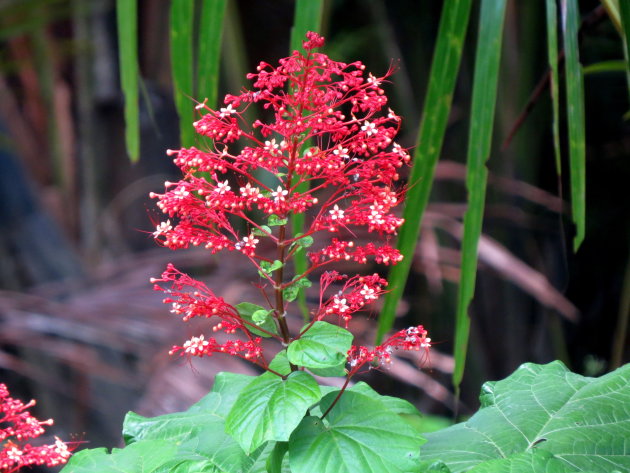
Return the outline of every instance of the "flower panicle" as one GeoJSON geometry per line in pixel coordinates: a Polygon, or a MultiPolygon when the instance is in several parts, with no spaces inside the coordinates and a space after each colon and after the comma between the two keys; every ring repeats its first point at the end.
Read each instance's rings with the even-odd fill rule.
{"type": "Polygon", "coordinates": [[[8,473],[14,472],[25,466],[38,465],[56,466],[66,463],[71,454],[71,447],[55,436],[55,444],[34,446],[29,443],[22,443],[27,439],[35,438],[43,434],[45,430],[43,426],[53,425],[53,419],[40,421],[29,413],[28,409],[36,404],[35,400],[26,403],[11,397],[8,389],[5,384],[0,383],[0,471],[8,473]]]}
{"type": "MultiPolygon", "coordinates": [[[[403,255],[388,242],[404,221],[394,213],[405,191],[399,183],[399,170],[410,162],[409,152],[395,141],[402,120],[389,106],[383,87],[393,70],[379,77],[367,72],[360,61],[349,63],[335,61],[317,50],[324,45],[324,37],[309,31],[303,44],[304,52],[296,51],[274,65],[261,61],[254,72],[247,75],[253,87],[225,96],[223,105],[213,110],[205,100],[196,106],[200,116],[193,124],[197,133],[213,141],[207,150],[194,147],[166,151],[184,175],[178,182],[166,182],[164,193],[150,193],[165,216],[152,234],[158,243],[171,249],[203,247],[213,254],[223,250],[242,253],[255,267],[267,285],[261,289],[284,344],[292,340],[283,319],[290,301],[284,299],[288,281],[298,281],[339,261],[392,265],[402,261],[403,255]],[[286,226],[290,217],[306,213],[304,233],[289,237],[286,226]],[[289,278],[290,259],[301,249],[307,255],[307,268],[289,278]],[[263,107],[263,118],[248,123],[245,113],[250,106],[263,107]],[[367,232],[381,242],[357,240],[356,234],[367,232]]],[[[220,318],[214,329],[233,334],[240,331],[247,340],[221,343],[201,335],[171,349],[172,354],[199,356],[226,353],[254,360],[260,359],[260,344],[250,331],[251,323],[241,318],[237,310],[215,295],[205,286],[170,266],[160,278],[153,280],[158,290],[164,291],[172,312],[188,320],[193,317],[220,318]],[[160,283],[172,284],[167,290],[160,283]]],[[[378,299],[388,282],[377,274],[351,277],[328,271],[322,275],[319,308],[312,311],[313,321],[336,317],[347,327],[353,315],[378,299]],[[336,294],[323,296],[332,283],[340,287],[336,294]]]]}

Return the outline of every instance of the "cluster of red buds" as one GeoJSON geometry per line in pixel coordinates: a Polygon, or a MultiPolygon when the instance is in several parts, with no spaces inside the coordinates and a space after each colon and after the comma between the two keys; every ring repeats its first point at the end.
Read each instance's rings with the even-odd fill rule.
{"type": "Polygon", "coordinates": [[[377,346],[371,350],[362,346],[352,346],[348,352],[349,374],[352,375],[361,370],[364,365],[369,363],[369,369],[386,365],[392,362],[391,357],[395,350],[418,351],[423,350],[428,353],[428,351],[431,346],[431,338],[427,337],[428,333],[421,324],[415,327],[411,327],[399,331],[389,338],[381,345],[377,346]]]}
{"type": "Polygon", "coordinates": [[[52,419],[40,421],[29,413],[28,409],[36,404],[34,399],[25,404],[21,401],[11,397],[6,385],[0,382],[0,471],[4,473],[12,473],[25,466],[36,465],[56,466],[66,463],[71,454],[68,445],[55,436],[55,444],[35,446],[24,442],[28,439],[39,437],[45,430],[43,426],[49,426],[53,424],[52,419]]]}
{"type": "MultiPolygon", "coordinates": [[[[285,319],[288,304],[294,299],[285,297],[288,290],[310,286],[307,276],[336,262],[349,261],[360,263],[397,264],[403,257],[388,241],[404,221],[392,212],[401,199],[398,170],[410,161],[409,152],[394,141],[402,119],[387,107],[387,97],[381,87],[392,72],[391,68],[382,78],[366,73],[362,62],[342,63],[314,50],[324,45],[324,38],[310,31],[303,45],[305,53],[295,51],[276,66],[263,62],[247,77],[253,81],[253,89],[225,97],[224,106],[215,111],[204,102],[196,107],[201,117],[193,124],[197,132],[212,143],[206,150],[194,147],[167,151],[184,175],[178,182],[166,182],[164,194],[150,193],[167,218],[157,226],[153,236],[160,245],[173,249],[201,246],[214,253],[224,250],[242,253],[257,269],[262,281],[260,287],[278,331],[268,334],[287,344],[292,340],[285,319]],[[288,278],[289,262],[300,251],[308,252],[307,270],[288,278]],[[302,233],[289,235],[289,222],[296,214],[305,214],[307,224],[302,233]],[[248,123],[244,113],[255,104],[261,106],[264,118],[248,123]],[[376,242],[359,243],[356,234],[370,232],[376,242]]],[[[259,338],[251,330],[265,330],[240,316],[238,311],[201,284],[170,265],[160,279],[153,279],[157,289],[165,292],[172,311],[187,320],[194,317],[217,317],[215,328],[242,338],[225,344],[198,335],[170,352],[204,357],[219,352],[244,357],[265,367],[259,338]]],[[[347,328],[353,314],[379,298],[388,282],[377,274],[351,277],[326,270],[321,277],[319,307],[310,313],[314,320],[337,316],[347,328]],[[332,284],[343,287],[331,296],[324,293],[332,284]]]]}

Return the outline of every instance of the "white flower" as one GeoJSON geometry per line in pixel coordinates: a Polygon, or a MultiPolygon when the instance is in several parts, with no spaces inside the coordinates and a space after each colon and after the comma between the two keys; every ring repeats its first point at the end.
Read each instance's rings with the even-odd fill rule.
{"type": "Polygon", "coordinates": [[[288,190],[284,189],[283,190],[281,186],[278,186],[276,191],[272,191],[272,197],[273,195],[275,201],[278,202],[284,201],[286,196],[288,195],[288,190]]]}
{"type": "Polygon", "coordinates": [[[165,221],[167,222],[162,222],[156,227],[156,231],[154,232],[153,233],[153,237],[156,238],[169,232],[172,228],[170,220],[165,221]]]}
{"type": "Polygon", "coordinates": [[[218,193],[218,194],[222,195],[231,190],[228,180],[223,181],[225,182],[218,182],[217,186],[215,187],[214,192],[218,193]]]}
{"type": "Polygon", "coordinates": [[[377,130],[376,125],[366,120],[364,124],[361,128],[361,130],[365,132],[367,136],[371,136],[375,134],[376,134],[377,130]]]}
{"type": "Polygon", "coordinates": [[[220,118],[224,118],[229,115],[237,113],[238,112],[234,109],[233,108],[231,104],[228,104],[228,106],[223,108],[220,108],[220,115],[219,113],[220,118]]]}
{"type": "Polygon", "coordinates": [[[332,220],[339,220],[343,219],[344,215],[344,211],[343,210],[339,208],[337,204],[335,204],[333,209],[329,211],[332,220]]]}

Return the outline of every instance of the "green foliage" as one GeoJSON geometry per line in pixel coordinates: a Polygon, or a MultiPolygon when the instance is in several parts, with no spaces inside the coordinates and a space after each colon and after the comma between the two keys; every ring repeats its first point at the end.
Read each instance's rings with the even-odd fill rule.
{"type": "Polygon", "coordinates": [[[247,302],[243,302],[234,306],[237,310],[240,316],[245,320],[253,323],[266,331],[264,332],[255,328],[250,325],[248,328],[253,334],[264,337],[270,337],[270,334],[277,334],[277,327],[270,315],[270,311],[259,305],[247,302]],[[266,314],[264,317],[262,313],[266,314]]]}
{"type": "Polygon", "coordinates": [[[216,107],[219,77],[219,71],[221,42],[226,5],[226,0],[203,0],[200,22],[198,47],[197,76],[197,94],[200,100],[206,98],[209,100],[207,102],[210,107],[216,107]]]}
{"type": "Polygon", "coordinates": [[[283,290],[283,296],[286,301],[291,302],[297,298],[300,293],[300,289],[305,288],[311,287],[312,283],[308,278],[304,277],[296,280],[289,286],[283,290]]]}
{"type": "MultiPolygon", "coordinates": [[[[401,399],[380,395],[362,381],[339,395],[339,388],[319,387],[308,373],[297,370],[284,379],[269,373],[256,377],[227,373],[218,373],[213,391],[186,411],[148,419],[129,412],[122,430],[127,447],[109,452],[102,448],[82,450],[72,457],[62,473],[164,473],[169,472],[280,473],[429,472],[456,473],[543,472],[554,473],[630,471],[630,458],[625,451],[630,423],[630,390],[630,364],[599,378],[588,378],[572,373],[559,361],[544,365],[524,364],[505,380],[487,383],[482,387],[480,410],[467,421],[422,436],[416,426],[419,414],[414,406],[401,399]]],[[[290,373],[289,364],[284,351],[271,363],[279,372],[290,373]]]]}
{"type": "MultiPolygon", "coordinates": [[[[386,472],[390,473],[414,471],[418,464],[418,450],[423,441],[421,436],[394,412],[388,409],[383,402],[369,395],[356,391],[349,391],[343,394],[325,419],[313,416],[307,416],[292,434],[289,443],[289,458],[292,473],[359,473],[386,472]]],[[[325,410],[333,401],[338,394],[333,392],[322,398],[321,408],[325,410]]]]}
{"type": "Polygon", "coordinates": [[[388,279],[391,290],[386,294],[385,301],[379,320],[376,344],[380,343],[385,335],[393,326],[396,308],[401,298],[411,265],[420,230],[420,225],[429,200],[435,169],[441,150],[462,54],[472,0],[456,0],[444,5],[442,13],[425,102],[412,171],[409,180],[410,184],[406,199],[408,203],[405,207],[403,215],[405,223],[399,231],[398,248],[404,256],[403,260],[391,269],[388,279]]]}
{"type": "Polygon", "coordinates": [[[117,0],[116,7],[118,35],[120,53],[119,57],[120,79],[121,86],[125,99],[124,109],[125,123],[125,138],[127,151],[132,161],[136,162],[139,158],[140,146],[139,115],[139,89],[138,85],[139,77],[137,40],[138,42],[137,27],[137,0],[117,0]]]}
{"type": "Polygon", "coordinates": [[[453,375],[453,383],[457,394],[463,376],[470,331],[470,321],[468,309],[474,295],[478,254],[478,244],[482,228],[488,171],[486,165],[491,149],[503,28],[506,4],[505,0],[483,0],[481,6],[479,34],[477,43],[467,158],[466,186],[468,193],[468,204],[464,219],[464,225],[461,255],[461,275],[458,293],[454,352],[455,364],[453,375]]]}
{"type": "Polygon", "coordinates": [[[170,21],[170,46],[175,103],[180,120],[180,137],[182,146],[190,146],[194,144],[194,130],[192,126],[194,106],[192,100],[194,95],[193,66],[193,54],[194,2],[187,0],[171,0],[170,21]]]}
{"type": "Polygon", "coordinates": [[[269,440],[288,441],[291,433],[300,422],[308,408],[319,400],[320,396],[319,386],[310,374],[300,371],[292,372],[285,380],[271,373],[266,373],[258,377],[247,386],[240,394],[233,408],[226,419],[226,432],[233,436],[245,451],[249,453],[255,450],[269,440]]]}
{"type": "Polygon", "coordinates": [[[345,373],[346,355],[352,344],[353,336],[350,332],[338,326],[321,321],[317,321],[309,329],[306,325],[303,330],[308,329],[300,338],[292,342],[288,347],[287,352],[288,360],[295,365],[306,367],[314,373],[321,376],[343,376],[345,373]]]}
{"type": "Polygon", "coordinates": [[[486,383],[481,392],[481,409],[469,420],[437,432],[426,434],[427,442],[421,449],[422,460],[427,464],[441,460],[455,473],[460,471],[481,472],[595,471],[599,472],[630,471],[630,457],[625,446],[630,428],[630,413],[627,408],[630,403],[630,364],[597,379],[585,377],[572,373],[559,361],[546,365],[524,364],[506,380],[486,383]]]}
{"type": "Polygon", "coordinates": [[[574,252],[578,249],[584,238],[585,230],[585,125],[583,77],[579,60],[578,41],[579,15],[577,0],[566,0],[561,3],[562,28],[564,37],[564,46],[566,54],[565,67],[567,120],[568,134],[568,140],[571,186],[572,217],[576,227],[576,234],[574,238],[574,252]]]}
{"type": "Polygon", "coordinates": [[[110,455],[104,449],[90,449],[82,451],[75,455],[64,469],[64,473],[104,472],[147,473],[209,471],[249,472],[260,451],[247,455],[231,436],[225,433],[225,417],[234,404],[238,394],[243,388],[251,383],[252,377],[230,373],[221,373],[217,375],[213,391],[185,412],[174,413],[153,418],[146,418],[133,413],[127,415],[123,428],[123,436],[127,445],[124,449],[113,449],[110,455]]]}

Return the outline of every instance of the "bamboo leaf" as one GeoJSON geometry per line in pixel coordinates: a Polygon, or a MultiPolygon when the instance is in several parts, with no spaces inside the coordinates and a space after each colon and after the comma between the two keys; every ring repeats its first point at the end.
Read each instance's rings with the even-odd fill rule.
{"type": "Polygon", "coordinates": [[[180,120],[180,137],[182,146],[191,146],[194,141],[194,130],[192,126],[194,108],[192,100],[194,94],[193,87],[193,50],[194,0],[171,0],[170,17],[171,64],[173,77],[175,104],[180,120]]]}
{"type": "Polygon", "coordinates": [[[556,169],[559,177],[561,174],[561,157],[559,127],[559,95],[558,52],[557,29],[557,11],[556,0],[546,0],[547,41],[548,51],[548,60],[550,68],[550,90],[552,102],[552,128],[556,169]]]}
{"type": "Polygon", "coordinates": [[[409,185],[403,217],[406,223],[401,227],[398,243],[398,248],[404,256],[403,261],[393,267],[389,274],[389,288],[379,320],[376,344],[380,343],[393,324],[396,308],[402,295],[411,264],[413,254],[419,234],[421,221],[428,203],[437,161],[440,155],[459,67],[469,19],[472,0],[450,0],[444,3],[425,102],[414,159],[414,164],[409,181],[409,185]]]}
{"type": "Polygon", "coordinates": [[[118,33],[120,82],[124,97],[125,137],[127,151],[132,162],[136,162],[139,158],[140,133],[139,128],[139,92],[138,81],[139,77],[137,35],[137,0],[117,0],[116,8],[118,33]]]}
{"type": "Polygon", "coordinates": [[[464,217],[464,231],[461,254],[461,278],[458,290],[458,302],[456,318],[454,355],[455,361],[453,380],[457,397],[463,375],[470,330],[469,306],[474,294],[476,277],[478,244],[481,233],[487,180],[486,162],[491,152],[493,126],[497,93],[497,87],[502,41],[502,34],[507,0],[482,0],[481,7],[474,76],[468,146],[466,186],[468,193],[468,207],[464,217]]]}
{"type": "MultiPolygon", "coordinates": [[[[303,41],[307,32],[310,31],[319,32],[321,29],[323,6],[323,0],[296,0],[294,19],[294,23],[291,31],[290,52],[301,49],[303,41]]],[[[303,274],[307,269],[307,261],[305,252],[295,253],[294,260],[295,274],[303,274]]],[[[292,228],[292,233],[294,236],[304,231],[304,214],[300,213],[293,215],[291,220],[292,228]]],[[[308,320],[309,314],[304,290],[301,290],[298,295],[298,304],[305,320],[308,320]]],[[[297,192],[302,193],[307,192],[309,187],[307,182],[302,182],[296,189],[297,192]]],[[[304,146],[308,147],[308,143],[304,146]]]]}
{"type": "Polygon", "coordinates": [[[623,33],[623,47],[626,69],[626,75],[629,93],[630,95],[630,2],[626,1],[622,1],[620,4],[620,15],[623,33]]]}
{"type": "Polygon", "coordinates": [[[617,72],[625,72],[627,69],[626,62],[623,60],[610,60],[606,61],[602,61],[591,64],[583,67],[583,74],[586,75],[602,73],[617,72]]]}
{"type": "Polygon", "coordinates": [[[576,234],[574,238],[574,252],[578,249],[584,238],[585,230],[585,130],[583,77],[579,59],[578,42],[579,14],[577,0],[561,0],[562,26],[564,38],[564,47],[566,54],[565,68],[568,133],[572,212],[573,220],[576,226],[576,234]]]}
{"type": "Polygon", "coordinates": [[[201,21],[199,29],[197,95],[200,101],[206,97],[208,106],[215,109],[217,100],[219,76],[219,70],[223,24],[226,7],[226,0],[203,0],[201,15],[201,21]]]}
{"type": "Polygon", "coordinates": [[[321,28],[323,5],[323,0],[296,0],[294,19],[294,23],[291,30],[290,48],[292,53],[293,50],[300,50],[302,46],[302,42],[305,38],[306,33],[309,31],[320,32],[321,28]]]}

